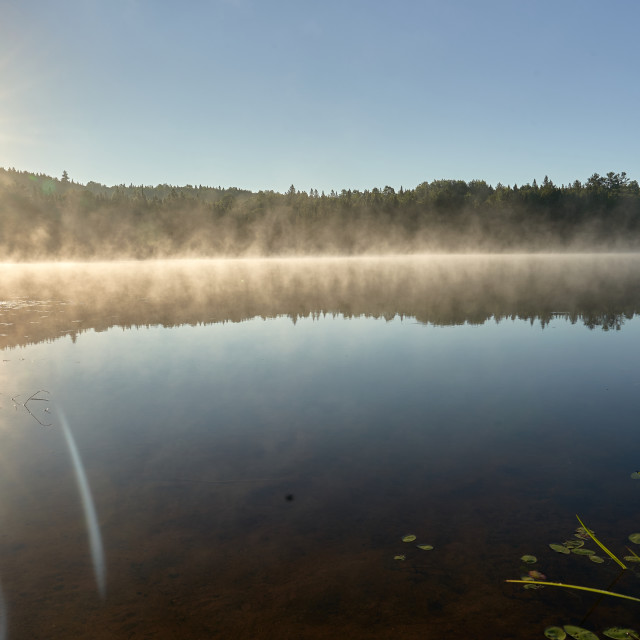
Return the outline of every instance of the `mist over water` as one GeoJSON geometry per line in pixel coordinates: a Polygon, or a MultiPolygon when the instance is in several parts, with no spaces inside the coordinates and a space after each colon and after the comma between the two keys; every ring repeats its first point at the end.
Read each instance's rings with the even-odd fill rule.
{"type": "Polygon", "coordinates": [[[576,254],[572,255],[526,255],[430,256],[366,258],[201,260],[97,263],[53,263],[26,265],[0,265],[0,346],[17,346],[68,335],[73,337],[90,328],[101,331],[111,326],[164,325],[242,321],[253,318],[287,316],[294,320],[319,314],[392,318],[397,315],[436,325],[481,324],[490,319],[521,318],[546,324],[558,314],[591,327],[618,328],[640,308],[640,258],[634,254],[576,254]]]}
{"type": "Polygon", "coordinates": [[[300,192],[292,185],[285,195],[270,191],[255,193],[232,188],[120,185],[112,187],[91,183],[85,185],[0,167],[0,256],[11,261],[184,258],[410,254],[429,252],[635,251],[639,245],[640,187],[623,173],[593,174],[587,181],[558,186],[546,178],[542,185],[492,186],[481,180],[433,180],[396,193],[392,186],[319,195],[315,189],[300,192]]]}
{"type": "MultiPolygon", "coordinates": [[[[618,574],[615,564],[553,553],[547,544],[572,538],[576,512],[619,554],[637,525],[635,430],[640,374],[636,356],[640,335],[640,259],[634,255],[498,256],[413,256],[408,257],[0,265],[0,518],[0,570],[12,639],[43,637],[54,627],[60,637],[295,637],[442,638],[465,632],[475,638],[533,638],[551,624],[577,624],[594,604],[588,594],[525,590],[503,581],[523,575],[522,554],[537,555],[537,568],[554,581],[606,588],[618,574]],[[435,549],[426,552],[401,540],[407,533],[435,549]]],[[[609,625],[634,625],[635,608],[605,600],[583,625],[600,632],[609,625]]],[[[638,578],[632,568],[615,584],[620,593],[636,594],[638,578]]]]}

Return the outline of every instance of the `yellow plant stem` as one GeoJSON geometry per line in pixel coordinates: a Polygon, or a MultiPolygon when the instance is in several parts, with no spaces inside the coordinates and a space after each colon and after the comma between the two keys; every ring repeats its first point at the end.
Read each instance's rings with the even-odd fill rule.
{"type": "Polygon", "coordinates": [[[627,547],[626,547],[628,550],[633,556],[639,560],[640,560],[640,556],[637,555],[631,548],[627,547]]]}
{"type": "Polygon", "coordinates": [[[603,551],[609,555],[622,569],[627,569],[626,565],[620,560],[603,544],[597,539],[593,533],[583,522],[577,514],[576,515],[578,520],[585,531],[603,551]]]}
{"type": "Polygon", "coordinates": [[[549,582],[536,581],[522,580],[505,580],[509,583],[534,584],[548,586],[553,586],[573,589],[587,591],[604,595],[607,595],[640,602],[640,599],[633,597],[609,591],[569,584],[549,582]]]}

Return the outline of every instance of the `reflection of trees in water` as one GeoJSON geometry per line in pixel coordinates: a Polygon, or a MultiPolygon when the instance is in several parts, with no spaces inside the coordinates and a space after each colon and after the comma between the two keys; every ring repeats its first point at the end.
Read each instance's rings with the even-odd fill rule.
{"type": "Polygon", "coordinates": [[[611,330],[620,330],[625,322],[633,317],[633,314],[625,313],[606,313],[597,315],[595,314],[583,317],[582,321],[588,328],[593,329],[599,327],[606,331],[611,330]]]}
{"type": "Polygon", "coordinates": [[[490,320],[522,319],[547,325],[558,316],[574,323],[581,322],[591,329],[618,330],[640,309],[640,257],[603,255],[577,256],[448,256],[372,259],[322,259],[144,262],[97,264],[74,264],[3,266],[0,270],[0,346],[15,346],[54,339],[63,335],[75,336],[88,329],[102,331],[114,326],[129,327],[157,325],[170,326],[244,321],[253,318],[290,317],[294,322],[299,318],[341,315],[347,318],[364,316],[390,320],[394,318],[414,318],[420,323],[437,325],[482,324],[490,320]]]}

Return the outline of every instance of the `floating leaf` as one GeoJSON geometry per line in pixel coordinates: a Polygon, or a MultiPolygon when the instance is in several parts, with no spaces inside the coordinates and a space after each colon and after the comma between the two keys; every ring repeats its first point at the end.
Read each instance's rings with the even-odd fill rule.
{"type": "Polygon", "coordinates": [[[579,627],[571,625],[565,625],[564,629],[566,633],[576,640],[599,640],[597,635],[586,629],[579,627]]]}
{"type": "Polygon", "coordinates": [[[624,556],[623,559],[629,562],[640,562],[640,558],[637,557],[639,556],[624,556]]]}
{"type": "Polygon", "coordinates": [[[629,535],[628,539],[635,544],[640,544],[640,533],[634,533],[630,535],[629,535]]]}
{"type": "Polygon", "coordinates": [[[394,558],[394,560],[400,561],[404,561],[406,560],[406,556],[404,555],[395,555],[394,558]]]}
{"type": "Polygon", "coordinates": [[[633,479],[640,479],[640,472],[636,472],[638,471],[631,473],[630,477],[633,479]]]}
{"type": "Polygon", "coordinates": [[[551,549],[557,552],[565,554],[570,554],[570,549],[566,546],[561,544],[553,543],[552,543],[548,545],[551,549]]]}
{"type": "Polygon", "coordinates": [[[571,550],[571,552],[577,555],[587,555],[592,556],[590,555],[595,555],[595,551],[589,549],[579,548],[575,548],[571,550]]]}
{"type": "Polygon", "coordinates": [[[555,626],[550,626],[545,629],[544,634],[548,639],[553,640],[564,640],[566,637],[566,633],[562,628],[555,626]]]}
{"type": "Polygon", "coordinates": [[[532,578],[536,580],[546,580],[547,578],[548,577],[539,571],[535,570],[531,570],[528,574],[530,578],[532,578]]]}
{"type": "Polygon", "coordinates": [[[639,636],[635,630],[628,628],[611,627],[603,631],[603,634],[608,637],[612,638],[615,640],[629,640],[629,638],[636,638],[639,636]]]}
{"type": "Polygon", "coordinates": [[[524,555],[520,558],[524,563],[531,564],[536,563],[538,558],[532,555],[524,555]]]}
{"type": "Polygon", "coordinates": [[[585,542],[584,540],[570,540],[564,542],[564,546],[565,546],[570,549],[576,548],[580,548],[584,546],[585,542]]]}
{"type": "Polygon", "coordinates": [[[402,537],[402,541],[408,543],[408,542],[412,542],[416,540],[416,535],[410,534],[409,534],[402,537]]]}
{"type": "Polygon", "coordinates": [[[422,550],[432,550],[435,548],[431,545],[425,544],[417,544],[416,547],[422,550]]]}
{"type": "Polygon", "coordinates": [[[595,555],[592,555],[588,556],[591,561],[595,563],[604,563],[605,561],[602,557],[595,555]]]}

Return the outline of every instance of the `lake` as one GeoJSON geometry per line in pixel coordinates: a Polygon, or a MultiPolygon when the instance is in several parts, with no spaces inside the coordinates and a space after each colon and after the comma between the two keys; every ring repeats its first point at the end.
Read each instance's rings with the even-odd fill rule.
{"type": "Polygon", "coordinates": [[[640,530],[638,504],[640,456],[637,445],[640,408],[640,257],[629,255],[456,256],[0,265],[0,639],[75,638],[538,638],[548,625],[581,625],[601,635],[608,626],[639,627],[640,602],[550,586],[534,590],[507,581],[538,570],[548,580],[640,596],[637,563],[624,571],[589,539],[584,544],[605,560],[555,552],[548,545],[576,539],[577,514],[620,559],[640,550],[627,536],[640,530]],[[520,560],[524,554],[538,557],[533,565],[520,560]]]}

